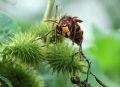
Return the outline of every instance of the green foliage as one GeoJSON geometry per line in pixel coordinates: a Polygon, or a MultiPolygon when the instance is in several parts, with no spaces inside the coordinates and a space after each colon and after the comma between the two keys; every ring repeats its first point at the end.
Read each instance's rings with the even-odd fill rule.
{"type": "MultiPolygon", "coordinates": [[[[15,64],[8,63],[4,63],[0,62],[0,75],[6,78],[12,82],[13,87],[44,87],[44,84],[42,79],[40,75],[35,71],[31,68],[27,66],[21,64],[17,64],[13,63],[15,64]]],[[[5,83],[2,83],[2,85],[5,85],[5,83]]]]}
{"type": "Polygon", "coordinates": [[[7,87],[5,86],[9,87],[13,87],[11,81],[4,77],[0,75],[0,86],[3,87],[7,87]]]}
{"type": "Polygon", "coordinates": [[[7,37],[12,36],[12,34],[19,31],[18,27],[12,18],[11,18],[4,13],[2,12],[0,12],[0,41],[5,42],[10,38],[7,37]]]}
{"type": "Polygon", "coordinates": [[[95,40],[94,44],[95,42],[95,46],[90,49],[89,48],[89,52],[97,58],[98,58],[100,62],[102,67],[108,69],[112,68],[113,67],[118,67],[116,66],[120,65],[120,61],[114,61],[117,60],[120,58],[119,56],[120,40],[118,36],[117,38],[117,32],[116,34],[113,30],[113,33],[108,35],[106,35],[96,29],[94,29],[94,34],[95,40]]]}
{"type": "Polygon", "coordinates": [[[8,59],[9,60],[15,60],[13,59],[17,60],[16,59],[28,64],[32,65],[36,65],[37,64],[41,62],[39,61],[41,61],[43,57],[42,52],[42,46],[41,48],[42,44],[42,41],[35,41],[35,35],[33,35],[30,33],[17,33],[19,34],[15,34],[14,38],[11,38],[11,44],[10,42],[7,46],[6,44],[5,47],[3,51],[3,57],[8,59]]]}
{"type": "Polygon", "coordinates": [[[69,45],[67,44],[63,43],[65,44],[61,44],[53,45],[49,46],[48,53],[47,52],[47,57],[44,59],[48,61],[46,62],[50,65],[50,69],[51,67],[53,71],[54,72],[65,74],[69,74],[67,75],[71,74],[74,74],[78,72],[82,69],[82,67],[80,63],[80,61],[78,55],[74,56],[73,56],[75,52],[75,49],[71,47],[67,46],[69,45]]]}
{"type": "Polygon", "coordinates": [[[97,58],[99,61],[101,67],[104,71],[105,72],[106,72],[110,79],[111,78],[113,80],[114,80],[119,83],[120,83],[120,79],[118,77],[120,76],[119,72],[120,72],[119,68],[120,66],[120,58],[119,54],[120,50],[120,40],[119,36],[120,37],[119,33],[114,31],[110,34],[107,35],[97,30],[99,29],[95,28],[94,29],[94,35],[95,39],[93,47],[90,48],[86,51],[90,54],[87,55],[91,55],[97,58]]]}

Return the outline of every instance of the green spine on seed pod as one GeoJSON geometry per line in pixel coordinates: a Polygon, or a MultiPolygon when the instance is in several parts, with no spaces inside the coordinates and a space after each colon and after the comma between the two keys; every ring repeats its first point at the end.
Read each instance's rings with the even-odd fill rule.
{"type": "Polygon", "coordinates": [[[35,40],[35,35],[33,35],[30,33],[17,33],[19,34],[15,34],[15,35],[12,39],[11,37],[11,42],[7,45],[5,45],[5,49],[4,47],[2,54],[3,54],[3,60],[7,59],[7,60],[11,61],[10,60],[12,61],[19,60],[22,62],[26,63],[30,65],[34,65],[39,64],[42,60],[43,56],[44,58],[42,51],[43,50],[41,46],[43,45],[42,41],[35,40]]]}
{"type": "Polygon", "coordinates": [[[82,70],[83,67],[81,65],[80,60],[78,55],[74,56],[72,55],[75,53],[75,49],[73,47],[69,47],[68,44],[62,43],[55,45],[50,45],[48,50],[47,55],[45,59],[49,65],[50,67],[53,71],[54,72],[58,73],[58,74],[60,73],[65,74],[72,75],[82,70]]]}

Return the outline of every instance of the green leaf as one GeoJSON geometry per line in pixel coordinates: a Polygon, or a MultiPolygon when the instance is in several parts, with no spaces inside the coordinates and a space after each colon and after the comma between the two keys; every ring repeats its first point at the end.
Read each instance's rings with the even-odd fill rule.
{"type": "Polygon", "coordinates": [[[94,45],[90,48],[87,50],[89,56],[90,54],[92,58],[93,57],[94,57],[98,59],[100,66],[103,70],[105,72],[106,72],[110,79],[111,78],[113,80],[114,80],[119,83],[120,83],[120,77],[119,79],[120,73],[119,75],[120,69],[119,71],[120,63],[120,55],[119,57],[120,49],[120,33],[118,32],[113,31],[109,34],[105,34],[97,29],[98,28],[94,28],[94,32],[93,30],[95,40],[94,41],[94,45]]]}
{"type": "MultiPolygon", "coordinates": [[[[13,87],[11,82],[9,81],[11,80],[9,80],[1,75],[0,74],[0,79],[4,81],[6,85],[7,83],[8,87],[13,87]]],[[[1,83],[0,81],[1,85],[3,84],[1,83]]]]}
{"type": "Polygon", "coordinates": [[[107,35],[99,31],[98,29],[94,28],[94,32],[93,30],[95,39],[94,43],[94,47],[91,47],[89,50],[90,54],[94,55],[100,62],[101,67],[105,69],[109,69],[114,68],[120,66],[120,60],[119,62],[120,55],[119,57],[120,48],[120,44],[119,46],[120,42],[120,39],[118,37],[116,32],[114,32],[110,34],[107,35]]]}

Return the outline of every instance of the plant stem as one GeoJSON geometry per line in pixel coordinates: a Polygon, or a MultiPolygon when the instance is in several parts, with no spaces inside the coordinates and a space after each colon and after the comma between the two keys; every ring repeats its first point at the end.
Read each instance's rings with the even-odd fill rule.
{"type": "Polygon", "coordinates": [[[56,30],[53,29],[49,31],[44,35],[44,36],[36,38],[34,41],[41,39],[45,37],[51,33],[52,32],[56,30]]]}
{"type": "Polygon", "coordinates": [[[51,14],[54,4],[54,1],[56,0],[48,0],[48,2],[45,14],[44,15],[43,21],[48,20],[51,14]]]}
{"type": "Polygon", "coordinates": [[[95,75],[91,72],[90,74],[94,77],[97,82],[103,87],[107,87],[103,82],[96,77],[96,75],[95,75]]]}

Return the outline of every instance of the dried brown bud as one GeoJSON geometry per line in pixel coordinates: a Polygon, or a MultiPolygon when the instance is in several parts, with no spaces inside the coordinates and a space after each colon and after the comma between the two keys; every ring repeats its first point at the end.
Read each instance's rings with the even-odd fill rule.
{"type": "Polygon", "coordinates": [[[80,87],[90,87],[92,86],[88,83],[87,82],[83,82],[82,84],[81,82],[82,86],[80,87]]]}
{"type": "Polygon", "coordinates": [[[71,78],[71,82],[74,84],[79,84],[80,82],[80,78],[77,76],[72,76],[71,78]]]}

